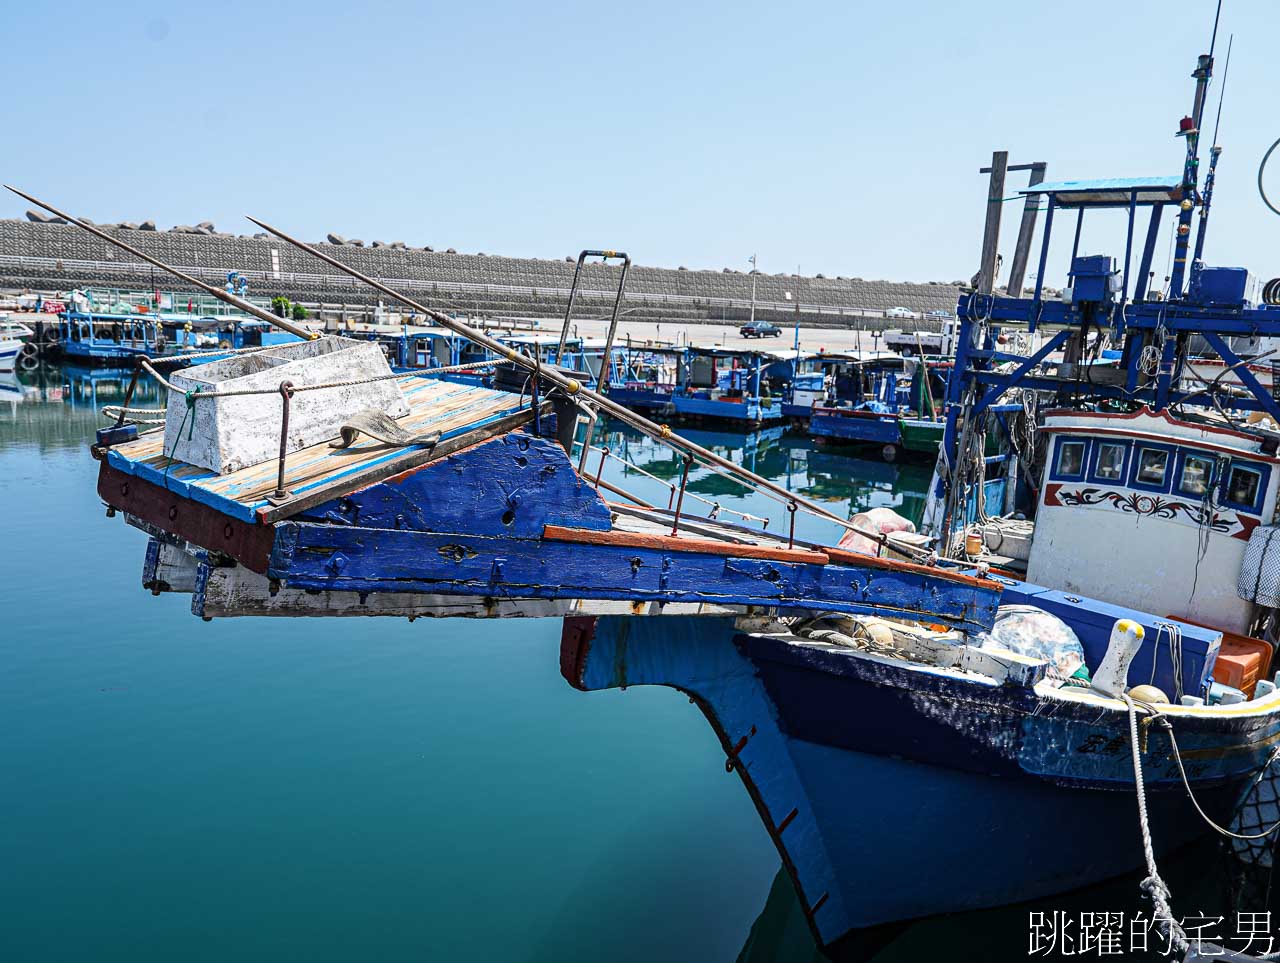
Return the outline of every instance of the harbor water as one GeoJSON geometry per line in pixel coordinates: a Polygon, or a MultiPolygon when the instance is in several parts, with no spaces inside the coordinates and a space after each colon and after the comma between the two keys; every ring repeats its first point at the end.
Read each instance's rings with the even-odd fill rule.
{"type": "MultiPolygon", "coordinates": [[[[98,409],[123,397],[123,375],[46,367],[0,384],[0,498],[7,507],[0,553],[0,764],[5,788],[0,794],[0,961],[343,961],[810,960],[818,957],[779,859],[737,777],[726,774],[722,749],[694,704],[667,688],[581,693],[559,676],[559,621],[336,619],[204,621],[190,616],[186,596],[150,596],[139,587],[145,536],[103,514],[87,443],[102,420],[98,409]]],[[[930,467],[860,459],[775,428],[764,432],[690,431],[695,440],[840,513],[884,504],[918,520],[930,467]]],[[[949,960],[1027,958],[1027,906],[893,928],[867,944],[884,960],[918,960],[946,945],[949,960]]],[[[663,506],[681,463],[638,435],[606,423],[597,441],[625,461],[606,459],[604,476],[663,506]]],[[[771,531],[787,524],[785,510],[701,469],[691,477],[689,492],[718,505],[725,521],[736,511],[769,518],[771,531]]],[[[1030,908],[1135,912],[1143,907],[1132,879],[1030,908]]],[[[797,537],[834,540],[836,526],[800,515],[797,537]]],[[[711,508],[694,498],[685,511],[705,515],[711,508]]]]}

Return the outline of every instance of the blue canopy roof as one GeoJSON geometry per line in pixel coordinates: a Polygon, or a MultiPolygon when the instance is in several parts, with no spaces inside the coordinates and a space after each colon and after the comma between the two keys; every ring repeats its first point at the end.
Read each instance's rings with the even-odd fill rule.
{"type": "Polygon", "coordinates": [[[1114,178],[1051,182],[1037,184],[1021,190],[1020,194],[1053,195],[1056,206],[1066,208],[1095,207],[1128,207],[1131,195],[1136,192],[1136,204],[1141,205],[1175,202],[1181,199],[1182,176],[1177,175],[1162,177],[1114,178]]]}

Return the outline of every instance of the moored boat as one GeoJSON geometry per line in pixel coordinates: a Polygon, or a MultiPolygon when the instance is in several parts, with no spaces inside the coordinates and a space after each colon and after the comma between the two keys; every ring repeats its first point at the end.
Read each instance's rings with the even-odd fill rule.
{"type": "Polygon", "coordinates": [[[10,317],[2,317],[0,321],[0,371],[13,371],[17,368],[19,360],[29,339],[32,335],[31,329],[15,321],[10,317]]]}

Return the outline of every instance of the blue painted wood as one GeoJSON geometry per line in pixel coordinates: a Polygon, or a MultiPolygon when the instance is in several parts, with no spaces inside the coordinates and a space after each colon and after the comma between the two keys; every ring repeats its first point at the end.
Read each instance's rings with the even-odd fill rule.
{"type": "Polygon", "coordinates": [[[1169,634],[1159,629],[1157,622],[1175,622],[1181,629],[1182,688],[1185,694],[1203,695],[1212,679],[1212,670],[1220,642],[1221,632],[1052,589],[1030,583],[1003,579],[1006,585],[1001,604],[1023,604],[1037,606],[1060,618],[1073,628],[1084,649],[1087,664],[1094,669],[1100,664],[1109,643],[1111,630],[1116,621],[1123,618],[1136,622],[1144,627],[1144,644],[1132,662],[1127,679],[1129,685],[1154,684],[1172,697],[1176,690],[1169,634]]]}
{"type": "Polygon", "coordinates": [[[767,407],[757,398],[745,398],[741,400],[725,399],[716,400],[677,392],[672,399],[676,413],[682,416],[711,418],[737,422],[753,423],[780,420],[783,416],[781,404],[776,401],[767,407]]]}
{"type": "Polygon", "coordinates": [[[559,444],[518,430],[323,504],[298,515],[297,520],[378,529],[400,529],[537,539],[547,524],[606,531],[611,527],[609,510],[600,495],[576,474],[559,444]]]}
{"type": "Polygon", "coordinates": [[[571,599],[575,598],[777,606],[781,608],[920,616],[977,630],[990,625],[998,602],[998,582],[989,587],[945,581],[925,573],[855,565],[775,562],[699,553],[501,537],[448,534],[292,522],[279,525],[268,574],[296,587],[364,591],[428,591],[462,595],[571,599]]]}
{"type": "Polygon", "coordinates": [[[755,673],[755,668],[730,641],[734,634],[732,619],[676,618],[646,619],[600,618],[579,673],[568,681],[581,689],[594,690],[646,684],[670,685],[693,696],[716,732],[727,756],[734,756],[733,766],[747,785],[757,809],[799,891],[806,916],[817,922],[816,933],[823,942],[832,942],[850,928],[850,917],[832,858],[828,851],[800,774],[791,761],[788,742],[774,722],[775,711],[755,673]],[[828,895],[815,914],[808,911],[824,894],[828,895]],[[784,830],[777,830],[790,817],[784,830]]]}
{"type": "MultiPolygon", "coordinates": [[[[211,507],[232,517],[255,523],[258,510],[269,503],[264,499],[241,500],[234,486],[225,494],[211,491],[198,483],[218,477],[215,473],[176,461],[170,466],[164,460],[158,468],[145,461],[133,459],[113,448],[108,454],[108,463],[121,470],[166,488],[181,496],[211,507]]],[[[363,461],[349,470],[330,473],[311,483],[294,487],[294,495],[301,495],[322,484],[326,484],[358,471],[392,463],[404,453],[405,449],[387,448],[385,454],[377,458],[363,461]]],[[[521,404],[513,399],[511,406],[483,419],[442,432],[442,440],[452,438],[484,427],[522,409],[521,404]]],[[[451,399],[468,392],[476,392],[478,397],[492,397],[492,390],[459,385],[457,391],[444,398],[451,399]]],[[[293,468],[335,457],[326,446],[317,449],[309,462],[294,463],[293,468]]],[[[422,430],[430,430],[430,425],[440,419],[430,418],[421,423],[422,430]]],[[[405,394],[413,394],[410,387],[405,394]]]]}
{"type": "Polygon", "coordinates": [[[873,415],[865,412],[843,411],[839,409],[815,408],[809,419],[809,431],[812,436],[850,443],[877,444],[902,444],[897,416],[893,414],[873,415]]]}

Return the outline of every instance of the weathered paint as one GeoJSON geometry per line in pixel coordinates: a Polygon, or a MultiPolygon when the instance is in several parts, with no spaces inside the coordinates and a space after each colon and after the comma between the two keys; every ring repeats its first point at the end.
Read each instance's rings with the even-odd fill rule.
{"type": "Polygon", "coordinates": [[[855,444],[901,444],[901,439],[897,415],[893,413],[881,413],[848,409],[814,407],[809,420],[809,432],[813,437],[855,444]]]}
{"type": "Polygon", "coordinates": [[[801,563],[733,557],[731,544],[716,554],[449,533],[435,533],[288,522],[279,526],[269,574],[297,587],[357,591],[408,591],[544,598],[594,598],[657,602],[699,602],[900,615],[949,623],[976,630],[990,626],[998,602],[1000,583],[966,584],[915,571],[890,569],[873,561],[866,565],[801,563]]]}
{"type": "Polygon", "coordinates": [[[538,538],[547,524],[602,530],[610,527],[610,511],[598,492],[577,475],[557,443],[522,432],[512,432],[299,513],[298,521],[358,526],[364,528],[538,538]]]}
{"type": "MultiPolygon", "coordinates": [[[[1070,691],[1059,701],[1030,688],[821,646],[792,644],[779,636],[739,634],[728,621],[599,619],[589,626],[567,622],[561,649],[562,673],[580,689],[646,684],[668,685],[690,694],[712,723],[781,854],[819,941],[831,948],[858,928],[941,913],[1002,905],[1070,890],[1141,866],[1125,706],[1118,701],[1070,691]]],[[[1279,695],[1232,716],[1174,708],[1170,712],[1200,801],[1221,820],[1242,785],[1280,739],[1279,695]]],[[[1161,853],[1205,831],[1173,772],[1167,737],[1150,729],[1144,754],[1154,838],[1161,853]]]]}

